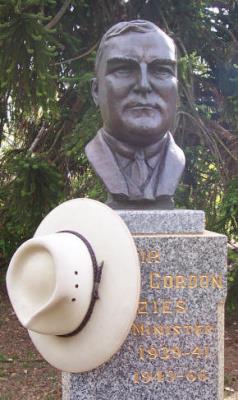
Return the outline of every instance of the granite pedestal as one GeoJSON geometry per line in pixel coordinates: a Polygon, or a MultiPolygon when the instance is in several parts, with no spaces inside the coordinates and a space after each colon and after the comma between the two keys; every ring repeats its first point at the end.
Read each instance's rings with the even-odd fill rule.
{"type": "Polygon", "coordinates": [[[161,211],[125,211],[119,210],[119,215],[123,218],[134,237],[141,262],[142,287],[137,317],[132,327],[131,332],[121,349],[112,359],[100,367],[90,372],[79,374],[63,373],[63,400],[216,400],[223,400],[223,383],[224,373],[223,369],[224,317],[224,303],[226,295],[226,236],[204,230],[204,213],[200,211],[181,210],[161,211]]]}

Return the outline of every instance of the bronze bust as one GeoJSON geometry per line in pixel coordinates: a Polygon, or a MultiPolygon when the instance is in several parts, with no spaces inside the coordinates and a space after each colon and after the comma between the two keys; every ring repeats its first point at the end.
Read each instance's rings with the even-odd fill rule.
{"type": "Polygon", "coordinates": [[[173,40],[154,24],[150,22],[141,20],[126,22],[121,22],[110,28],[103,37],[97,53],[95,69],[96,75],[92,82],[92,93],[94,101],[100,108],[103,121],[103,126],[92,141],[86,147],[86,154],[90,163],[103,182],[109,194],[108,204],[115,208],[173,208],[173,196],[184,168],[185,160],[184,153],[175,143],[170,131],[174,121],[176,110],[177,86],[176,61],[176,50],[173,40]]]}

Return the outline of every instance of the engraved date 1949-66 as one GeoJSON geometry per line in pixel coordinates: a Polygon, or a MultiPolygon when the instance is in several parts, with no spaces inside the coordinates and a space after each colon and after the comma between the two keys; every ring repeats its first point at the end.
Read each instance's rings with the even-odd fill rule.
{"type": "Polygon", "coordinates": [[[202,370],[196,371],[190,370],[183,372],[176,372],[171,370],[165,371],[158,370],[154,372],[148,371],[135,371],[133,375],[133,384],[137,384],[141,383],[148,384],[152,382],[162,383],[164,382],[171,383],[175,382],[179,380],[185,380],[190,383],[196,382],[204,382],[208,380],[208,375],[206,371],[202,370]]]}

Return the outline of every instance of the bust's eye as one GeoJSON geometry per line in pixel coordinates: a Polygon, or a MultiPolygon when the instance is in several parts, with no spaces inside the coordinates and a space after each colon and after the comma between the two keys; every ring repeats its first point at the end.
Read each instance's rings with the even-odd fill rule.
{"type": "Polygon", "coordinates": [[[168,78],[175,76],[175,71],[173,66],[171,65],[165,65],[157,63],[152,63],[152,65],[150,65],[150,70],[153,75],[157,78],[165,79],[168,78]]]}
{"type": "Polygon", "coordinates": [[[126,75],[124,76],[131,74],[131,73],[134,69],[132,65],[128,64],[123,64],[121,65],[115,66],[114,70],[113,72],[118,74],[119,75],[123,75],[121,76],[126,75]]]}
{"type": "Polygon", "coordinates": [[[110,74],[121,77],[125,77],[129,76],[135,71],[136,67],[133,62],[127,61],[116,60],[112,60],[109,64],[108,66],[107,73],[110,74]]]}

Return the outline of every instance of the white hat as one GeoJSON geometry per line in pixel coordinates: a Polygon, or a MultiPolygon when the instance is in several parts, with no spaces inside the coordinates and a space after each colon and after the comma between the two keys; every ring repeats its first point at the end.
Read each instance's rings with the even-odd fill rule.
{"type": "Polygon", "coordinates": [[[140,288],[140,272],[137,251],[132,236],[122,219],[109,207],[97,201],[88,199],[74,199],[61,204],[47,215],[38,228],[33,238],[21,245],[12,258],[7,274],[7,287],[10,299],[19,320],[29,331],[30,336],[37,349],[48,362],[58,369],[70,372],[81,372],[93,369],[105,362],[117,351],[126,339],[136,315],[140,288]]]}

